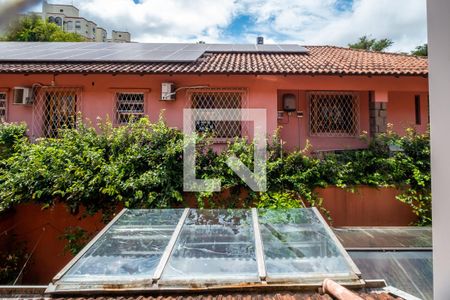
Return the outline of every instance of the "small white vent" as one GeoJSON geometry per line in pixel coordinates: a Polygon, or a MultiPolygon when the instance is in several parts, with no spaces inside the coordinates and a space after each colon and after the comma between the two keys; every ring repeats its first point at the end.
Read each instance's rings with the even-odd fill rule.
{"type": "Polygon", "coordinates": [[[13,98],[14,104],[16,104],[27,105],[32,104],[31,89],[32,88],[24,87],[15,87],[13,90],[13,98]]]}

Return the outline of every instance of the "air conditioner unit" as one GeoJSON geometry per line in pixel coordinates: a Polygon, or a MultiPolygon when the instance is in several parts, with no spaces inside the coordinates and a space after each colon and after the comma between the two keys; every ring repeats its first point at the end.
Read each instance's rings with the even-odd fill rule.
{"type": "Polygon", "coordinates": [[[175,83],[165,82],[161,84],[161,100],[166,101],[171,101],[176,100],[176,92],[175,83]]]}
{"type": "Polygon", "coordinates": [[[14,104],[28,105],[32,104],[33,101],[32,96],[32,89],[28,87],[14,87],[13,90],[13,100],[14,104]]]}

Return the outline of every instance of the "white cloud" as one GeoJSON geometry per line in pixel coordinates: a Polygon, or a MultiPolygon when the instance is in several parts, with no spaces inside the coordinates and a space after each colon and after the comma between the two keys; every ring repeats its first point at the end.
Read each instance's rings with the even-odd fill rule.
{"type": "Polygon", "coordinates": [[[307,0],[303,1],[275,0],[267,1],[262,4],[256,0],[244,0],[244,10],[249,11],[257,18],[257,23],[253,29],[257,32],[268,35],[278,42],[286,41],[305,44],[328,44],[345,46],[349,43],[355,41],[363,35],[369,35],[375,38],[390,38],[395,42],[390,51],[409,51],[416,46],[426,42],[426,0],[355,0],[350,11],[341,11],[337,9],[337,1],[331,0],[307,0]],[[282,38],[276,37],[279,33],[283,34],[282,38]]]}
{"type": "Polygon", "coordinates": [[[131,32],[133,40],[143,42],[194,42],[200,40],[208,42],[245,42],[254,43],[256,35],[264,35],[266,42],[287,42],[305,44],[328,44],[344,46],[355,41],[362,35],[370,35],[374,38],[391,38],[395,43],[390,50],[397,51],[409,51],[416,46],[426,42],[426,0],[354,0],[350,10],[343,11],[338,9],[338,5],[348,0],[149,0],[142,0],[137,5],[131,0],[52,0],[53,3],[73,3],[80,8],[81,14],[109,30],[127,30],[131,32]],[[226,29],[238,15],[248,15],[254,23],[244,26],[245,30],[239,35],[230,36],[226,29]]]}

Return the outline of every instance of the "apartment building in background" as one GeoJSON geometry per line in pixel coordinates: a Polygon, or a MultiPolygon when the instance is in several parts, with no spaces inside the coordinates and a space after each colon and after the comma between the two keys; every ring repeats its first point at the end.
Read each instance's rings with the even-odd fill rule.
{"type": "Polygon", "coordinates": [[[112,30],[111,40],[108,38],[106,29],[100,27],[93,21],[80,16],[80,12],[78,8],[72,5],[62,4],[51,4],[44,0],[42,8],[42,12],[37,14],[42,16],[43,19],[56,24],[61,27],[64,31],[76,33],[81,35],[89,41],[96,42],[131,42],[131,35],[129,32],[112,30]]]}

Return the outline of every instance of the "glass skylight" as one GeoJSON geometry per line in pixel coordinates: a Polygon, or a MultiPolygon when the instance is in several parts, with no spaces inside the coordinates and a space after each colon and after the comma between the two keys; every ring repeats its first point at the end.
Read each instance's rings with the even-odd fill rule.
{"type": "Polygon", "coordinates": [[[107,282],[136,280],[151,278],[182,214],[182,209],[175,209],[171,210],[127,210],[84,254],[68,271],[62,278],[60,282],[90,282],[107,282]]]}
{"type": "Polygon", "coordinates": [[[76,291],[141,289],[150,290],[204,288],[224,288],[245,284],[265,286],[283,284],[315,284],[320,285],[325,278],[332,278],[343,283],[360,284],[360,272],[315,208],[282,210],[232,209],[209,210],[189,209],[146,210],[124,210],[75,257],[54,279],[48,290],[51,293],[76,291]]]}
{"type": "Polygon", "coordinates": [[[255,247],[252,224],[252,216],[250,210],[191,210],[181,232],[171,256],[161,278],[161,283],[175,282],[179,284],[188,281],[193,283],[200,282],[213,282],[219,280],[224,283],[237,282],[259,282],[256,260],[255,247]]]}

